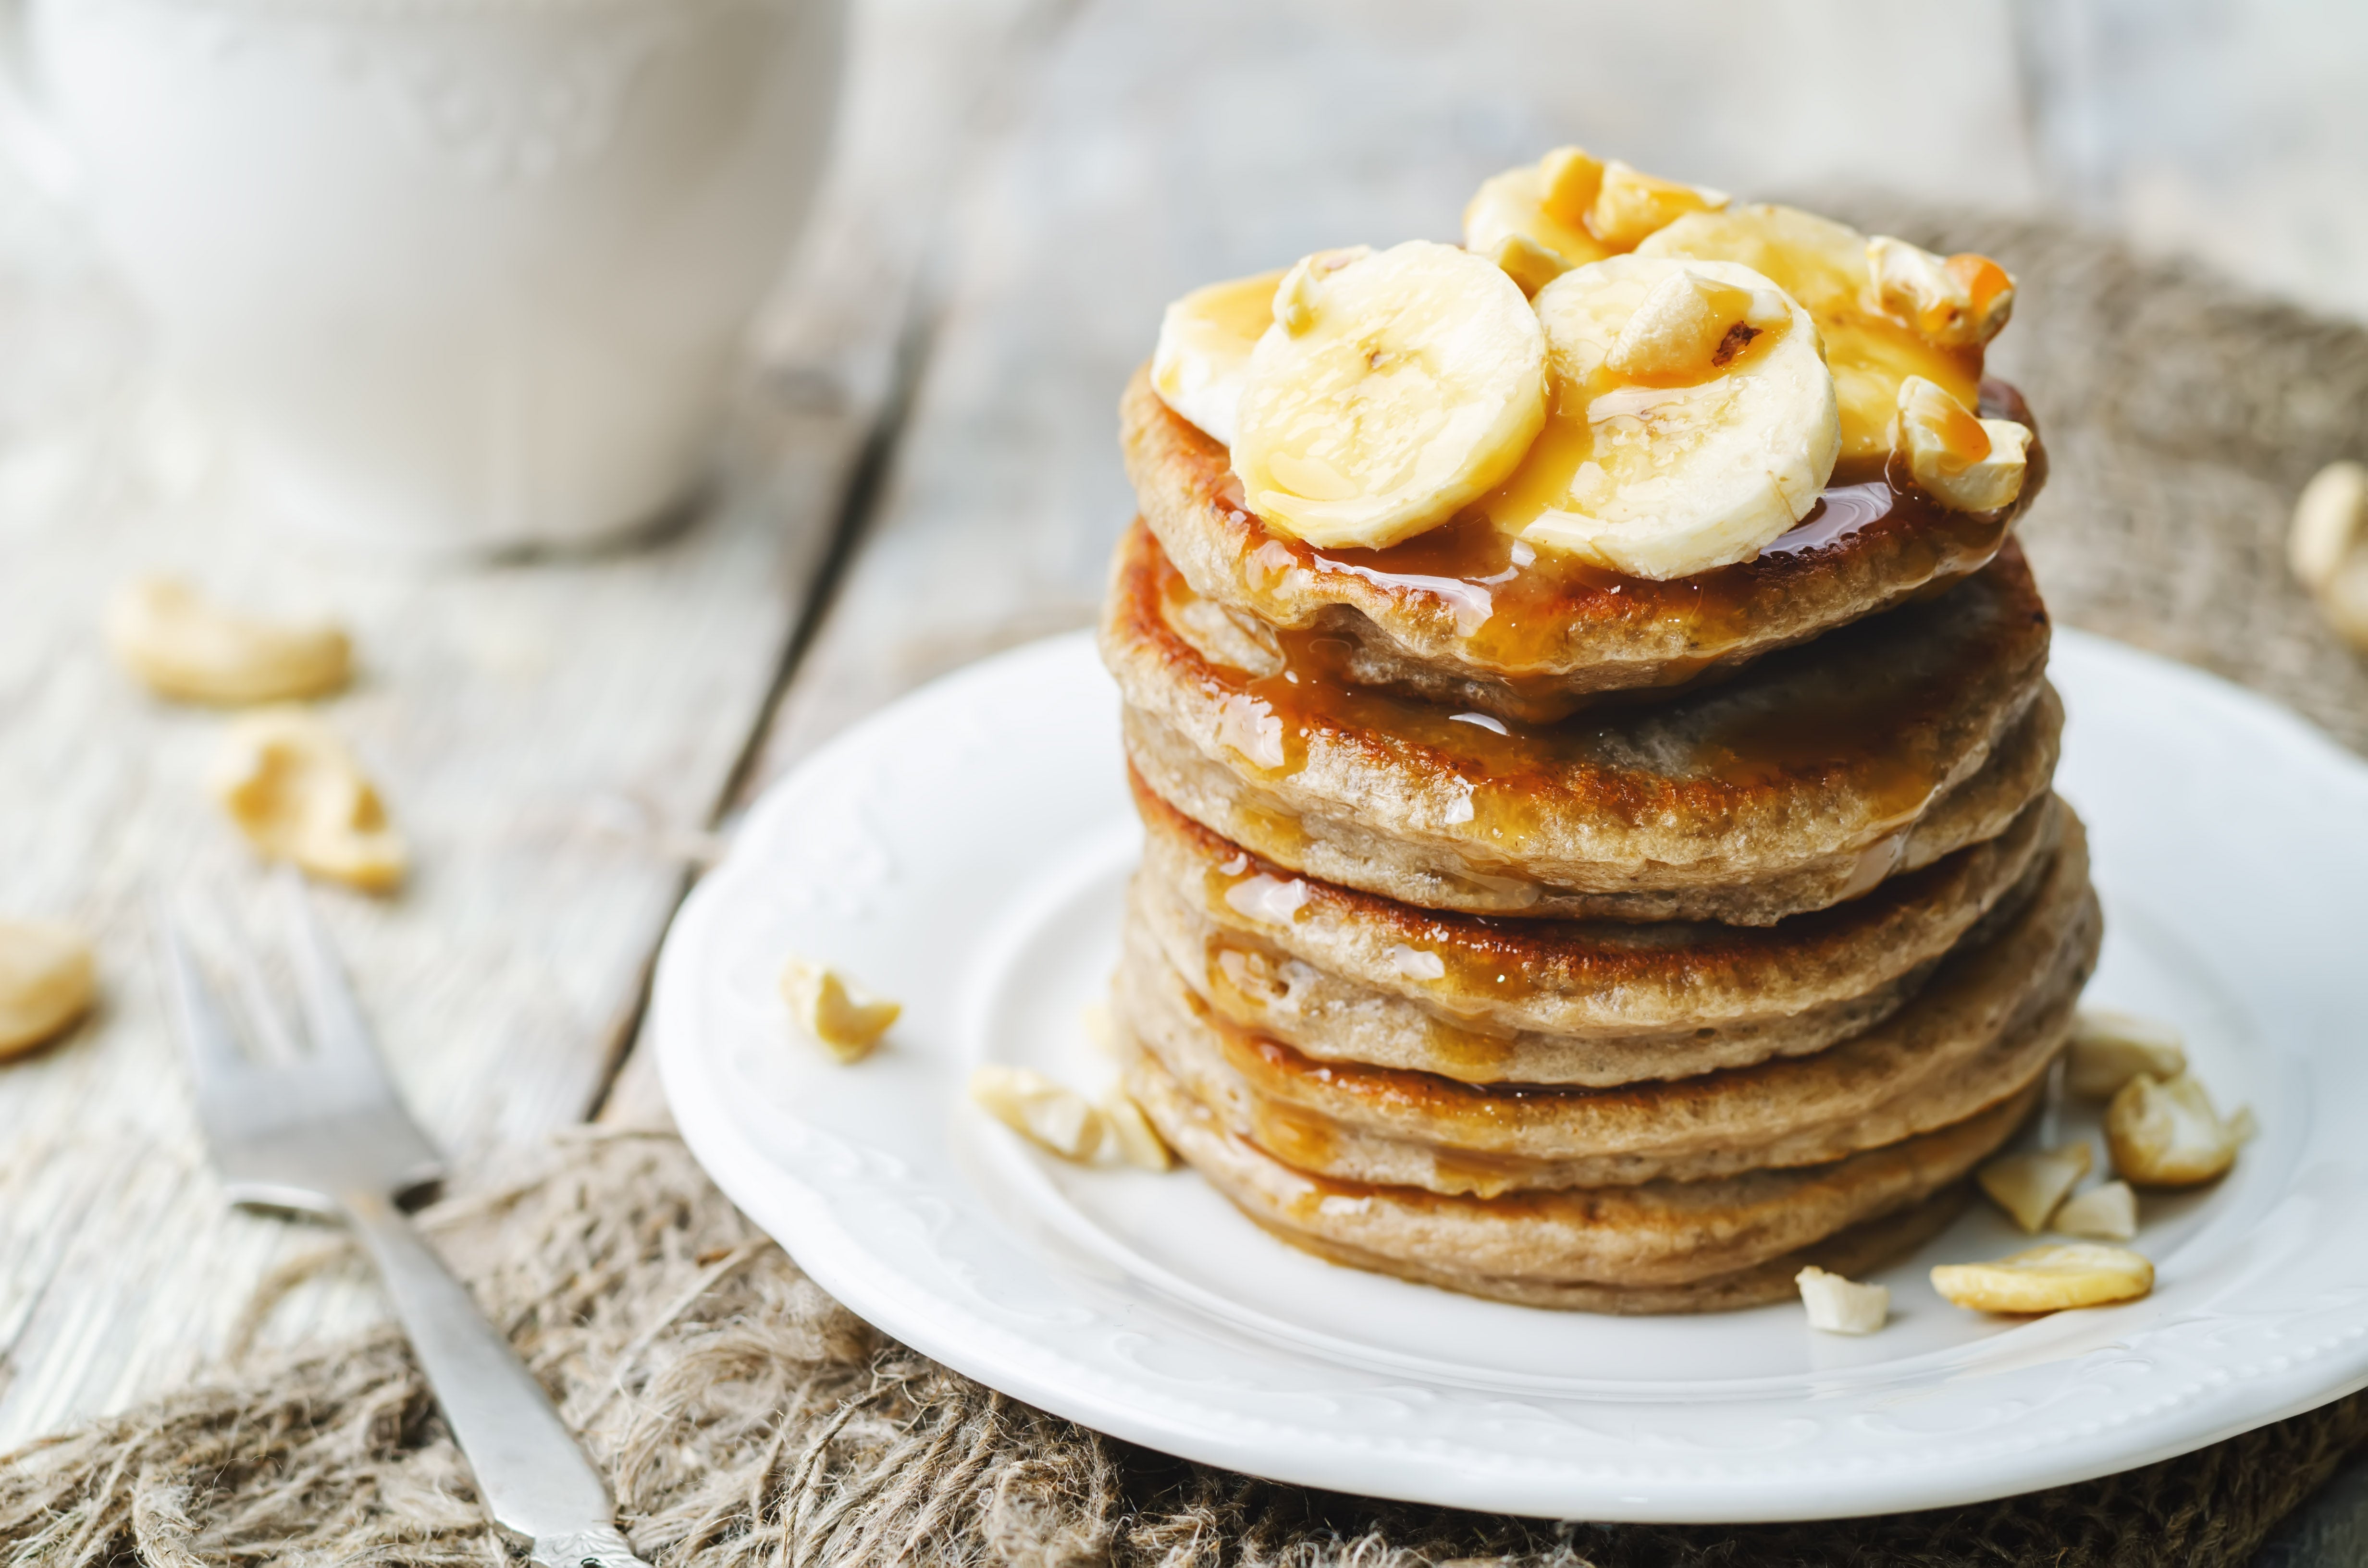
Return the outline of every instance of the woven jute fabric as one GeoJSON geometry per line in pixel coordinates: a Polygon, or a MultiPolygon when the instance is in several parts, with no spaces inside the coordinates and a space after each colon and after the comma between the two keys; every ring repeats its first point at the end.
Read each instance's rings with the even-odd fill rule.
{"type": "MultiPolygon", "coordinates": [[[[1123,1565],[1127,1568],[1395,1568],[1499,1562],[1540,1568],[1864,1564],[2204,1565],[2244,1562],[2268,1529],[2368,1436],[2368,1395],[2124,1476],[1968,1508],[1839,1523],[1738,1528],[1553,1525],[1324,1495],[1156,1457],[1016,1403],[879,1335],[824,1294],[721,1197],[670,1133],[598,1131],[575,1135],[425,1214],[425,1223],[612,1478],[627,1535],[659,1568],[785,1568],[848,1564],[1123,1565]]],[[[0,1536],[11,1568],[118,1564],[503,1564],[516,1558],[483,1520],[467,1471],[398,1335],[389,1332],[183,1393],[0,1460],[0,1536]]]]}
{"type": "MultiPolygon", "coordinates": [[[[1814,1525],[1670,1528],[1526,1522],[1312,1493],[1151,1455],[1014,1403],[882,1337],[829,1299],[716,1191],[669,1132],[586,1131],[470,1173],[422,1221],[610,1474],[627,1534],[660,1568],[788,1568],[859,1563],[1390,1568],[1497,1562],[1552,1568],[2056,1565],[2237,1565],[2368,1437],[2367,1394],[2126,1474],[1969,1507],[1814,1525]]],[[[2295,492],[2321,462],[2368,450],[2368,331],[2308,316],[2044,222],[1945,218],[1863,202],[1827,205],[1937,248],[1987,250],[2021,278],[2021,305],[1999,363],[2042,411],[2055,468],[2025,536],[2058,617],[2214,669],[2289,702],[2353,745],[2368,745],[2368,667],[2325,630],[2283,568],[2282,536],[2295,492]]],[[[0,1563],[14,1568],[121,1564],[492,1564],[515,1562],[521,1544],[496,1538],[400,1335],[389,1331],[300,1357],[237,1366],[214,1381],[0,1458],[0,1563]]]]}

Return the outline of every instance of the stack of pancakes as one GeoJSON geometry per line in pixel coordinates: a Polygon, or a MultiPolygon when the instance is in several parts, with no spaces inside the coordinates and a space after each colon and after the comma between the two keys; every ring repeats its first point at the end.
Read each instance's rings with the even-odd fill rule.
{"type": "MultiPolygon", "coordinates": [[[[2009,527],[2039,486],[2039,462],[2013,511],[1973,519],[1938,511],[1896,477],[1834,488],[1801,525],[1748,563],[1659,583],[1543,561],[1486,528],[1453,524],[1387,551],[1315,550],[1245,510],[1225,448],[1172,413],[1139,375],[1123,402],[1125,449],[1143,514],[1120,546],[1100,639],[1125,700],[1124,737],[1147,844],[1127,913],[1117,1006],[1133,1039],[1127,1085],[1173,1147],[1258,1223],[1331,1260],[1514,1302],[1612,1312],[1706,1311],[1786,1297],[1802,1265],[1859,1273],[1921,1243],[1955,1214],[1968,1173],[2013,1134],[2039,1096],[2100,937],[2080,824],[2051,790],[2062,711],[2044,677],[2050,625],[2009,527]]],[[[2009,388],[1988,384],[1983,413],[2030,421],[2009,388]]]]}

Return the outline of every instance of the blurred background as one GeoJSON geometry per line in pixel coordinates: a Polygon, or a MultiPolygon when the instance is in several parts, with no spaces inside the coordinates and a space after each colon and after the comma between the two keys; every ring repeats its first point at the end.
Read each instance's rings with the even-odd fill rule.
{"type": "MultiPolygon", "coordinates": [[[[2368,9],[2330,0],[1681,0],[1661,5],[1387,0],[1100,0],[947,6],[882,0],[860,6],[840,168],[892,169],[871,189],[836,189],[810,235],[807,267],[871,267],[852,210],[906,230],[883,244],[917,245],[918,382],[874,543],[882,568],[856,574],[837,619],[860,622],[943,583],[949,597],[905,619],[932,631],[883,667],[875,641],[791,705],[791,733],[822,733],[920,675],[1005,640],[1086,619],[1107,544],[1132,509],[1112,439],[1112,392],[1149,348],[1161,303],[1196,283],[1277,266],[1319,245],[1455,235],[1462,207],[1479,178],[1568,141],[1666,176],[1873,220],[1922,212],[1963,227],[1967,214],[2057,217],[2152,258],[2191,259],[2255,292],[2368,320],[2368,97],[2353,86],[2368,55],[2368,9]],[[1017,574],[1018,618],[964,600],[1017,574]],[[940,51],[945,74],[901,74],[917,55],[940,51]]],[[[2009,375],[2047,327],[2031,299],[1996,349],[2009,375]]]]}

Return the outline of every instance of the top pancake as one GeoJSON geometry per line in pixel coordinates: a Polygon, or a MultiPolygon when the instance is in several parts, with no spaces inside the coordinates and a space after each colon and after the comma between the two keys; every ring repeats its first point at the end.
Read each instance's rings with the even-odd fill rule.
{"type": "Polygon", "coordinates": [[[1346,685],[1283,662],[1248,668],[1258,651],[1232,652],[1207,634],[1195,612],[1205,608],[1141,526],[1122,540],[1102,626],[1101,651],[1128,704],[1128,753],[1146,782],[1174,807],[1228,838],[1296,871],[1430,907],[1644,919],[1713,919],[1758,925],[1861,894],[1884,878],[2003,831],[2052,772],[2057,710],[2044,698],[2049,621],[2017,548],[1948,593],[1765,659],[1718,687],[1545,726],[1517,725],[1346,685]],[[1982,803],[1930,841],[1918,831],[1961,796],[1982,803]]]}
{"type": "MultiPolygon", "coordinates": [[[[1227,449],[1169,410],[1139,370],[1121,399],[1122,447],[1144,516],[1177,568],[1201,597],[1243,617],[1248,634],[1319,635],[1341,645],[1342,677],[1518,719],[1544,721],[1568,714],[1599,692],[1679,686],[1727,671],[1965,576],[1992,560],[2044,482],[2045,453],[2033,440],[2027,480],[2015,505],[1996,515],[1945,511],[1905,482],[1902,470],[1830,487],[1816,511],[1750,562],[1661,583],[1628,577],[1520,544],[1474,514],[1385,550],[1319,550],[1270,529],[1245,506],[1227,449]]],[[[2033,423],[2019,394],[2001,382],[1984,383],[1982,415],[2033,423]]]]}

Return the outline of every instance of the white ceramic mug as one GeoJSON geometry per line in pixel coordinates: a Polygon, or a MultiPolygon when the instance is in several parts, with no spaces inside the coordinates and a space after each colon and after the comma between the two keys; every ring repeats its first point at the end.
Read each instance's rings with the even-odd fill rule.
{"type": "Polygon", "coordinates": [[[305,527],[422,554],[469,554],[612,538],[659,515],[698,479],[746,331],[801,222],[821,166],[839,78],[842,0],[21,0],[23,73],[34,164],[65,185],[130,289],[154,316],[174,367],[239,433],[243,456],[279,509],[305,527]]]}

